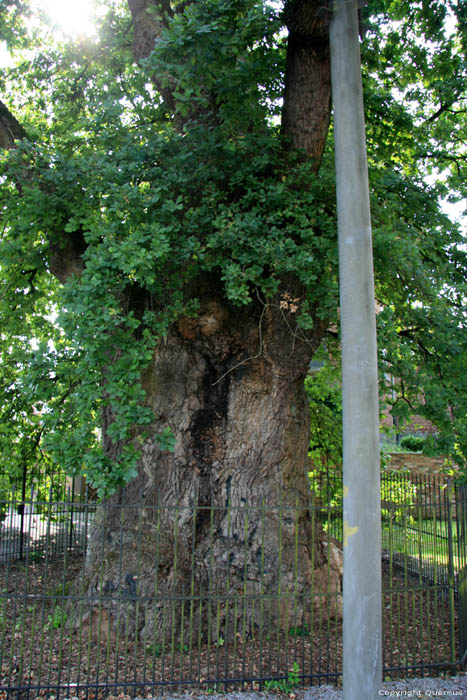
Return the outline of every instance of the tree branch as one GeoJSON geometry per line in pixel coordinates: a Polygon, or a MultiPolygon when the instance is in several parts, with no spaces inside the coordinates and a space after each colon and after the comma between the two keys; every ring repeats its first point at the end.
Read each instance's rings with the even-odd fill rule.
{"type": "Polygon", "coordinates": [[[0,148],[9,150],[15,147],[15,141],[26,138],[27,134],[26,131],[4,104],[4,103],[0,101],[0,148]]]}
{"type": "MultiPolygon", "coordinates": [[[[82,256],[86,248],[83,234],[80,230],[67,235],[61,230],[48,232],[49,248],[49,270],[63,283],[72,274],[81,274],[83,265],[82,256]]],[[[16,141],[27,138],[27,132],[5,105],[0,100],[0,147],[9,150],[16,148],[16,141]]],[[[33,179],[34,174],[32,168],[24,168],[24,173],[21,179],[16,177],[15,182],[18,193],[21,197],[23,190],[23,184],[27,181],[33,179]]],[[[37,270],[28,270],[23,273],[31,275],[28,280],[32,290],[34,289],[33,282],[37,270]]]]}
{"type": "Polygon", "coordinates": [[[282,134],[291,141],[293,147],[301,149],[313,159],[316,173],[319,168],[330,121],[331,105],[330,56],[328,29],[331,14],[323,4],[323,0],[288,0],[285,5],[284,20],[289,32],[285,80],[284,102],[282,114],[282,134]]]}
{"type": "Polygon", "coordinates": [[[463,162],[467,162],[467,155],[453,155],[445,153],[438,153],[419,153],[419,158],[433,159],[437,159],[441,161],[446,161],[454,163],[456,167],[458,176],[462,176],[462,171],[461,166],[463,162]]]}
{"type": "Polygon", "coordinates": [[[459,91],[454,94],[453,98],[448,102],[440,105],[439,109],[433,114],[425,120],[425,123],[431,123],[435,121],[444,113],[450,110],[462,93],[459,91]]]}
{"type": "MultiPolygon", "coordinates": [[[[149,56],[154,49],[169,19],[174,13],[169,0],[127,0],[131,15],[134,29],[133,52],[134,59],[137,63],[149,56]]],[[[170,111],[175,113],[175,101],[172,94],[175,87],[167,88],[157,75],[153,75],[152,80],[170,111]]]]}
{"type": "Polygon", "coordinates": [[[148,57],[153,50],[157,39],[161,34],[163,26],[162,16],[163,10],[171,9],[169,3],[159,0],[128,0],[128,4],[132,18],[134,30],[133,47],[133,54],[136,62],[148,57]],[[161,19],[157,16],[160,15],[161,19]]]}

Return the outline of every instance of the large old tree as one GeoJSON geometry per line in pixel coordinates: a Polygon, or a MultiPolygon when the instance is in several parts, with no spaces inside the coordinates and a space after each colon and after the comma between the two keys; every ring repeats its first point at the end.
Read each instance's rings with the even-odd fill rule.
{"type": "MultiPolygon", "coordinates": [[[[8,444],[10,469],[37,449],[72,473],[83,472],[111,506],[93,537],[86,581],[89,590],[132,588],[137,568],[139,592],[150,594],[155,568],[162,574],[161,592],[222,589],[248,593],[263,579],[263,593],[288,592],[340,588],[339,562],[333,547],[311,530],[316,526],[306,508],[309,413],[303,382],[311,359],[326,337],[328,350],[334,341],[337,316],[337,262],[331,144],[327,142],[330,121],[329,10],[323,0],[288,0],[283,8],[257,0],[132,0],[111,3],[100,21],[100,39],[46,44],[28,36],[27,3],[6,2],[0,22],[11,49],[33,48],[20,64],[5,71],[2,84],[12,97],[0,105],[0,145],[4,148],[1,240],[3,441],[8,444]],[[125,572],[113,562],[124,551],[125,572]],[[249,512],[247,527],[243,506],[263,506],[249,512]]],[[[385,362],[403,382],[394,398],[395,413],[425,409],[439,425],[447,447],[461,453],[461,381],[464,358],[461,342],[463,262],[459,230],[440,212],[438,201],[447,191],[462,193],[464,167],[465,39],[460,29],[445,29],[447,10],[432,2],[373,3],[377,21],[367,11],[365,43],[369,149],[375,216],[376,279],[385,362]],[[430,187],[420,180],[430,164],[444,175],[430,187]]],[[[270,614],[290,625],[292,610],[282,603],[270,614]]],[[[302,623],[311,609],[292,600],[296,625],[302,623]]],[[[153,611],[137,624],[147,630],[163,623],[153,611]]],[[[461,24],[461,5],[452,4],[452,20],[461,24]]],[[[219,630],[227,612],[219,610],[219,630]]]]}

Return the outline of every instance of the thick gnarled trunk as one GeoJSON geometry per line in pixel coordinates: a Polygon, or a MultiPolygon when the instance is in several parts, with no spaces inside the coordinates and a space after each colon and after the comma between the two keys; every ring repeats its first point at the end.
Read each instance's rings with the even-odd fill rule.
{"type": "MultiPolygon", "coordinates": [[[[148,400],[158,419],[155,431],[170,425],[176,438],[175,453],[163,452],[155,441],[146,441],[139,474],[108,506],[94,530],[87,564],[86,591],[98,597],[111,590],[118,599],[126,597],[130,581],[147,602],[134,619],[137,634],[156,639],[173,632],[187,634],[182,625],[193,627],[193,619],[186,612],[189,601],[197,600],[196,633],[208,632],[208,597],[216,596],[215,631],[209,634],[225,637],[239,625],[251,633],[261,626],[267,604],[267,619],[282,628],[308,625],[314,610],[326,599],[314,594],[340,591],[340,559],[335,547],[326,542],[310,507],[306,470],[308,442],[308,412],[303,383],[310,358],[323,332],[319,325],[310,337],[301,336],[292,313],[278,302],[239,311],[227,307],[213,296],[205,298],[198,318],[181,319],[159,347],[144,379],[148,400]],[[188,599],[174,603],[173,597],[188,599]]],[[[340,599],[332,597],[331,614],[339,615],[340,599]]],[[[118,605],[114,601],[110,627],[117,625],[118,605]]]]}

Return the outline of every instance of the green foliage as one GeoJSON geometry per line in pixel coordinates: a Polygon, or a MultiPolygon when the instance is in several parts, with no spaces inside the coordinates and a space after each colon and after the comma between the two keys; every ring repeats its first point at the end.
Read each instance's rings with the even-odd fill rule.
{"type": "Polygon", "coordinates": [[[47,622],[45,626],[46,631],[56,630],[64,626],[66,622],[67,618],[67,614],[65,609],[58,605],[55,605],[52,614],[47,615],[47,622]]]}
{"type": "Polygon", "coordinates": [[[298,663],[294,662],[291,670],[289,670],[287,677],[283,679],[266,681],[265,686],[266,690],[276,690],[280,691],[284,693],[289,693],[300,685],[300,675],[299,677],[300,669],[298,663]]]}
{"type": "Polygon", "coordinates": [[[38,551],[35,551],[28,553],[28,561],[32,563],[35,562],[39,562],[43,561],[45,557],[43,553],[38,551]]]}
{"type": "MultiPolygon", "coordinates": [[[[152,54],[137,67],[132,61],[128,39],[129,13],[124,3],[113,3],[101,22],[99,40],[58,45],[42,28],[31,33],[26,3],[4,3],[0,12],[0,30],[16,54],[17,64],[2,72],[1,83],[30,138],[0,157],[2,232],[0,243],[0,447],[3,473],[14,476],[43,464],[58,465],[71,474],[84,473],[103,496],[129,481],[136,472],[143,442],[154,439],[153,417],[142,386],[142,374],[176,318],[196,314],[198,302],[191,290],[203,276],[212,275],[223,283],[219,290],[233,308],[282,293],[291,277],[304,289],[299,308],[299,324],[310,329],[314,316],[331,327],[338,321],[338,297],[334,175],[331,145],[327,147],[318,178],[299,155],[283,148],[277,121],[284,84],[285,41],[280,37],[281,18],[269,3],[252,0],[200,0],[174,15],[152,54]],[[62,284],[50,273],[57,254],[65,268],[70,247],[83,250],[82,265],[62,284]],[[112,459],[102,445],[102,415],[106,416],[112,459]],[[171,89],[173,101],[164,100],[150,78],[159,75],[162,91],[171,89]]],[[[436,444],[430,446],[464,464],[467,447],[464,322],[465,256],[460,229],[440,211],[440,198],[465,196],[465,61],[466,34],[460,11],[458,32],[447,38],[443,23],[447,12],[437,2],[379,0],[366,7],[369,30],[363,48],[368,146],[374,224],[375,274],[381,354],[381,390],[402,422],[413,412],[426,416],[440,428],[436,444]],[[422,179],[429,171],[439,177],[430,187],[422,179]],[[401,380],[393,394],[391,376],[401,380]]],[[[306,382],[312,409],[312,462],[340,463],[339,382],[332,362],[320,372],[306,382]]],[[[175,449],[169,425],[155,438],[162,450],[175,449]]],[[[327,344],[322,356],[336,357],[335,348],[327,344]]]]}
{"type": "MultiPolygon", "coordinates": [[[[135,474],[141,442],[149,436],[145,429],[154,420],[141,387],[141,372],[149,362],[157,342],[177,317],[194,313],[197,300],[185,297],[180,284],[215,270],[224,282],[226,296],[232,304],[247,304],[257,292],[268,298],[278,290],[282,276],[293,271],[305,286],[313,286],[329,261],[328,252],[335,244],[313,234],[316,224],[330,231],[333,223],[322,197],[323,182],[313,185],[311,167],[284,155],[278,139],[263,126],[257,133],[238,132],[226,139],[226,116],[217,128],[194,123],[181,137],[170,125],[141,125],[138,111],[125,110],[121,102],[127,97],[114,83],[112,101],[96,104],[93,116],[85,115],[88,139],[71,150],[67,137],[44,145],[25,144],[4,158],[4,173],[19,173],[26,163],[40,173],[51,196],[34,182],[24,188],[21,215],[17,211],[17,196],[14,188],[5,192],[1,203],[11,224],[4,246],[13,263],[10,274],[22,278],[24,257],[19,271],[16,255],[21,239],[31,241],[28,221],[34,212],[37,240],[35,259],[28,264],[42,266],[47,254],[42,232],[63,227],[70,236],[83,235],[87,245],[84,270],[45,297],[48,303],[59,310],[38,349],[27,348],[27,338],[19,338],[25,353],[22,398],[26,405],[43,396],[38,421],[44,433],[43,446],[53,460],[70,474],[84,471],[101,494],[112,491],[135,474]],[[120,448],[111,462],[102,451],[98,430],[103,410],[113,417],[106,436],[120,448]]],[[[175,22],[162,47],[150,60],[162,62],[180,45],[172,36],[180,30],[175,22]]],[[[21,287],[6,280],[12,304],[17,308],[21,287]]],[[[243,52],[253,40],[251,26],[234,51],[243,52]]],[[[309,302],[303,300],[301,312],[302,325],[310,325],[309,302]]],[[[141,76],[129,75],[130,87],[140,90],[141,76]]],[[[259,24],[258,16],[245,16],[245,27],[259,24]]],[[[160,445],[173,449],[164,432],[158,439],[160,445]]],[[[38,337],[32,329],[26,336],[38,337]]],[[[155,105],[152,118],[159,116],[155,105]]]]}
{"type": "Polygon", "coordinates": [[[396,3],[384,0],[372,4],[364,60],[370,177],[372,189],[376,288],[381,310],[378,316],[379,345],[385,350],[381,355],[382,390],[392,403],[392,414],[398,417],[401,425],[413,414],[423,415],[437,425],[438,437],[432,438],[431,453],[450,454],[464,468],[467,453],[466,410],[465,302],[466,294],[465,279],[466,253],[460,226],[449,221],[438,205],[441,197],[453,202],[465,197],[465,143],[467,123],[465,119],[465,56],[466,32],[460,5],[417,1],[396,3]],[[433,176],[431,188],[423,179],[428,173],[433,176]],[[447,22],[449,12],[453,21],[447,22]]]}
{"type": "Polygon", "coordinates": [[[388,457],[387,456],[392,453],[405,453],[406,451],[399,443],[393,442],[384,442],[381,447],[381,459],[384,467],[386,466],[388,457]]]}
{"type": "Polygon", "coordinates": [[[311,629],[306,625],[302,626],[294,627],[289,628],[289,635],[293,637],[300,637],[311,636],[311,629]]]}
{"type": "Polygon", "coordinates": [[[342,405],[340,359],[338,348],[334,346],[331,353],[332,344],[328,342],[326,348],[321,348],[314,358],[318,366],[304,381],[310,409],[310,443],[308,455],[311,468],[308,472],[310,488],[317,503],[330,508],[342,507],[343,492],[342,487],[342,405]]]}
{"type": "Polygon", "coordinates": [[[163,655],[164,651],[164,646],[158,643],[154,642],[151,644],[147,644],[146,649],[147,653],[151,655],[154,658],[158,658],[163,655]]]}
{"type": "Polygon", "coordinates": [[[401,447],[405,449],[410,452],[422,452],[426,441],[424,437],[412,436],[413,435],[402,436],[400,443],[401,447]]]}
{"type": "Polygon", "coordinates": [[[407,479],[401,478],[401,475],[395,472],[392,478],[383,478],[381,484],[381,497],[382,505],[381,512],[383,521],[392,522],[411,522],[412,518],[409,507],[415,505],[417,494],[417,486],[407,479]]]}
{"type": "MultiPolygon", "coordinates": [[[[310,407],[311,430],[309,456],[315,470],[321,472],[326,471],[330,468],[340,468],[342,464],[342,402],[341,393],[340,358],[336,349],[334,355],[322,360],[322,367],[308,376],[305,381],[305,387],[310,407]]],[[[322,350],[315,357],[318,362],[320,357],[326,357],[322,350]]]]}
{"type": "Polygon", "coordinates": [[[69,595],[71,588],[71,583],[69,582],[66,582],[58,584],[54,587],[53,594],[55,596],[65,596],[69,595]]]}
{"type": "Polygon", "coordinates": [[[10,480],[8,474],[1,473],[0,476],[0,524],[6,515],[8,508],[7,502],[10,498],[10,480]]]}
{"type": "Polygon", "coordinates": [[[282,97],[277,78],[278,33],[281,25],[276,12],[268,4],[249,0],[200,0],[189,4],[184,12],[175,16],[151,55],[144,64],[150,74],[160,70],[163,65],[166,74],[178,86],[173,93],[176,111],[182,118],[221,122],[225,137],[236,136],[240,133],[264,130],[264,121],[269,112],[277,112],[272,100],[282,97]]]}
{"type": "Polygon", "coordinates": [[[24,47],[27,43],[27,29],[25,24],[31,15],[31,11],[28,0],[4,0],[0,5],[0,37],[10,48],[19,47],[24,47]]]}

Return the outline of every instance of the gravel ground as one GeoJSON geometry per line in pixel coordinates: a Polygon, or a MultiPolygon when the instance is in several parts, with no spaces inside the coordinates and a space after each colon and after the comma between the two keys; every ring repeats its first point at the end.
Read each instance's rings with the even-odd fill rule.
{"type": "MultiPolygon", "coordinates": [[[[467,675],[447,679],[435,678],[425,678],[383,683],[375,698],[412,698],[412,700],[432,698],[458,698],[467,699],[467,675]]],[[[211,695],[177,696],[175,700],[208,700],[212,699],[227,700],[283,700],[292,698],[296,700],[343,700],[343,691],[330,686],[322,686],[293,691],[290,695],[247,692],[225,693],[211,695]]],[[[168,695],[161,698],[154,698],[154,700],[171,700],[168,695]]],[[[351,700],[360,700],[360,698],[355,698],[351,700]]]]}
{"type": "MultiPolygon", "coordinates": [[[[467,675],[448,679],[442,679],[438,678],[434,679],[427,678],[421,679],[414,679],[402,681],[383,683],[381,688],[377,693],[375,700],[379,698],[410,698],[414,699],[431,698],[467,698],[467,675]]],[[[302,700],[343,700],[343,691],[329,686],[322,686],[317,688],[313,688],[303,691],[302,700]]],[[[352,700],[359,700],[358,697],[352,700]]]]}

